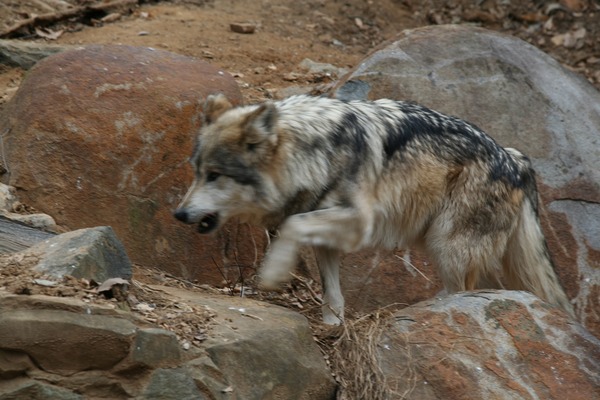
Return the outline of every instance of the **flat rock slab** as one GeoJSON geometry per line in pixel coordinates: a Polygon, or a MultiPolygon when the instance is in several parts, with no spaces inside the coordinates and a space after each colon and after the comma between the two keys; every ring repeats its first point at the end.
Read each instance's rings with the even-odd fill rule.
{"type": "Polygon", "coordinates": [[[127,320],[111,316],[76,314],[68,311],[48,310],[2,310],[0,314],[0,348],[26,354],[44,371],[60,374],[68,374],[93,369],[107,370],[113,367],[127,356],[131,341],[136,331],[136,326],[127,320]]]}
{"type": "Polygon", "coordinates": [[[71,298],[58,298],[39,295],[12,295],[0,292],[0,399],[29,398],[81,398],[142,399],[237,399],[241,400],[284,399],[327,400],[334,398],[336,385],[304,317],[290,310],[255,301],[154,285],[146,289],[160,292],[173,303],[198,305],[211,309],[216,316],[201,346],[185,347],[172,332],[150,326],[130,313],[111,308],[109,304],[91,304],[71,298]]]}
{"type": "Polygon", "coordinates": [[[2,216],[0,216],[0,254],[5,254],[18,252],[26,249],[38,243],[55,236],[56,234],[37,229],[23,223],[17,222],[2,216]]]}
{"type": "Polygon", "coordinates": [[[204,343],[205,349],[211,361],[232,390],[228,398],[243,399],[331,399],[335,391],[335,384],[320,352],[314,341],[306,319],[298,313],[266,303],[235,297],[220,297],[202,296],[172,288],[162,288],[170,295],[205,306],[215,311],[217,315],[217,322],[208,340],[204,343]]]}

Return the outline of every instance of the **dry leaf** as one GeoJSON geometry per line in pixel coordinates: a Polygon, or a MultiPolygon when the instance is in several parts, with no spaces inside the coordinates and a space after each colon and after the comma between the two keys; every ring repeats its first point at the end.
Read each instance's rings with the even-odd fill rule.
{"type": "Polygon", "coordinates": [[[561,0],[560,3],[570,10],[572,11],[579,12],[585,10],[587,7],[587,0],[561,0]]]}
{"type": "Polygon", "coordinates": [[[127,280],[120,278],[110,278],[105,281],[97,288],[97,292],[99,293],[111,290],[115,285],[129,285],[129,283],[127,280]]]}
{"type": "Polygon", "coordinates": [[[36,35],[45,39],[50,40],[55,40],[59,38],[64,32],[64,30],[54,31],[44,28],[37,28],[36,26],[35,31],[36,35]]]}
{"type": "Polygon", "coordinates": [[[565,41],[565,34],[559,34],[554,36],[550,39],[552,43],[556,46],[562,46],[565,41]]]}
{"type": "Polygon", "coordinates": [[[256,26],[255,24],[249,23],[231,23],[230,26],[231,31],[238,33],[247,34],[251,34],[255,32],[256,26]]]}
{"type": "Polygon", "coordinates": [[[471,22],[475,22],[494,23],[498,21],[498,18],[492,13],[479,10],[470,10],[465,12],[463,16],[465,20],[471,22]]]}
{"type": "Polygon", "coordinates": [[[518,15],[517,18],[522,21],[530,23],[545,22],[548,18],[548,17],[538,12],[534,13],[527,13],[518,15]]]}
{"type": "Polygon", "coordinates": [[[585,28],[581,27],[583,28],[578,29],[572,33],[574,38],[579,40],[580,39],[584,39],[586,35],[587,32],[585,28]]]}
{"type": "Polygon", "coordinates": [[[44,279],[34,279],[33,282],[38,285],[48,287],[53,287],[58,285],[58,283],[57,282],[44,279]]]}
{"type": "Polygon", "coordinates": [[[116,21],[120,19],[122,14],[114,12],[116,13],[111,13],[107,15],[100,19],[100,21],[104,23],[108,23],[116,21]]]}

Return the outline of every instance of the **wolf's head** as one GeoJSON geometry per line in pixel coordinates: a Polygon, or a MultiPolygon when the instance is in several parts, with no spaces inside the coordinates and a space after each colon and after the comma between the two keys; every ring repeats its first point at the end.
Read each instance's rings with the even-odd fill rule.
{"type": "Polygon", "coordinates": [[[187,193],[175,212],[175,217],[183,222],[190,224],[198,224],[199,233],[210,233],[224,224],[229,218],[237,216],[246,221],[257,222],[267,211],[273,195],[273,177],[267,172],[272,170],[278,139],[275,127],[277,111],[273,103],[265,103],[258,106],[233,107],[223,94],[209,95],[204,106],[203,125],[190,161],[195,173],[195,178],[187,193]]]}

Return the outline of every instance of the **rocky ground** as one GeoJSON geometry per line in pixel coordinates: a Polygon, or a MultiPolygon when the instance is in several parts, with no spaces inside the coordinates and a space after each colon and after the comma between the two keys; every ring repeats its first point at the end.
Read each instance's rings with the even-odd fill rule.
{"type": "MultiPolygon", "coordinates": [[[[455,0],[451,1],[384,0],[380,1],[351,0],[341,1],[310,0],[301,3],[288,0],[273,2],[265,0],[251,2],[214,0],[140,1],[125,0],[108,2],[83,0],[4,1],[0,8],[0,38],[15,38],[43,43],[63,44],[116,43],[155,47],[204,59],[234,74],[241,86],[246,101],[250,102],[291,93],[289,87],[310,85],[314,91],[332,81],[331,74],[309,73],[299,65],[305,58],[346,68],[351,67],[375,47],[405,29],[434,24],[467,23],[512,34],[534,44],[586,78],[600,88],[600,5],[594,0],[565,0],[553,2],[525,1],[520,2],[455,0]],[[236,33],[230,25],[243,22],[253,29],[253,33],[236,33]]],[[[0,75],[0,95],[4,103],[15,92],[23,71],[2,67],[0,75]]]]}
{"type": "Polygon", "coordinates": [[[169,276],[163,272],[139,266],[134,269],[135,279],[124,287],[122,281],[110,281],[102,288],[102,282],[96,282],[85,279],[78,279],[71,276],[60,279],[47,276],[43,273],[29,269],[27,263],[13,262],[6,257],[1,257],[0,288],[8,293],[30,295],[43,295],[78,299],[89,304],[101,305],[116,309],[131,311],[145,321],[176,333],[182,346],[187,347],[198,344],[207,339],[215,314],[204,308],[176,301],[165,293],[152,288],[151,285],[161,285],[177,288],[183,287],[191,291],[220,293],[218,289],[198,286],[177,278],[169,276]]]}
{"type": "Polygon", "coordinates": [[[57,279],[33,268],[38,260],[33,258],[25,261],[21,256],[0,255],[0,289],[5,293],[24,295],[41,295],[72,298],[91,304],[129,311],[148,322],[175,333],[182,347],[199,346],[209,337],[216,316],[214,312],[187,302],[175,301],[171,295],[152,287],[158,285],[197,293],[240,297],[243,289],[243,297],[262,300],[298,311],[307,317],[312,323],[315,333],[325,348],[329,348],[332,340],[336,338],[336,332],[321,324],[320,301],[317,284],[303,277],[299,277],[285,287],[282,292],[261,292],[255,289],[251,282],[218,288],[207,285],[200,285],[157,269],[133,264],[133,278],[129,284],[117,278],[102,282],[69,276],[57,279]]]}

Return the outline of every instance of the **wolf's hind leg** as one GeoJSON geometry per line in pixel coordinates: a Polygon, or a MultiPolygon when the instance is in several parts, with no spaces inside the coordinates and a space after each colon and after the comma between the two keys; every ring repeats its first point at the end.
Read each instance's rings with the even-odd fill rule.
{"type": "Polygon", "coordinates": [[[320,273],[323,291],[323,298],[324,304],[322,308],[323,320],[326,324],[334,325],[338,325],[343,321],[344,307],[344,299],[341,291],[339,275],[340,251],[326,247],[317,246],[314,250],[320,273]]]}
{"type": "Polygon", "coordinates": [[[429,240],[427,252],[437,267],[447,293],[485,288],[501,288],[500,279],[502,265],[501,258],[506,248],[506,233],[499,231],[495,237],[489,235],[478,237],[471,235],[460,235],[455,233],[442,238],[438,237],[434,240],[429,240]]]}

